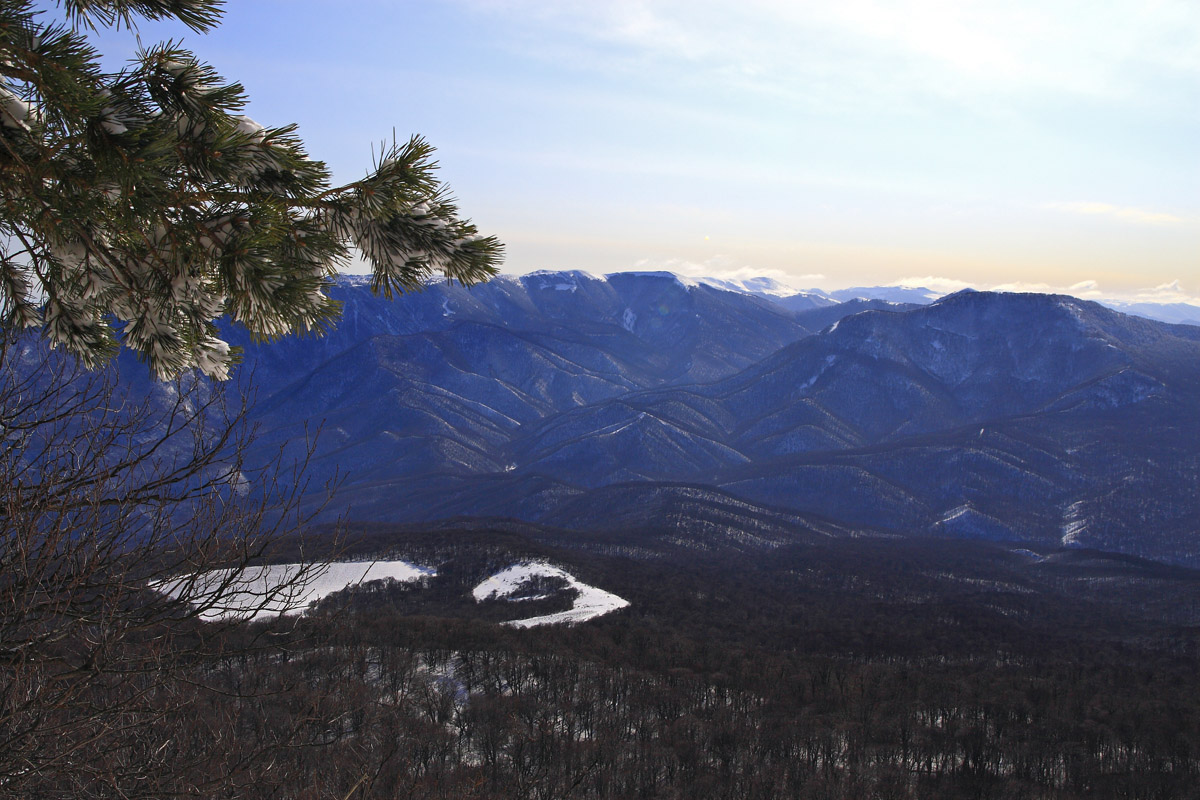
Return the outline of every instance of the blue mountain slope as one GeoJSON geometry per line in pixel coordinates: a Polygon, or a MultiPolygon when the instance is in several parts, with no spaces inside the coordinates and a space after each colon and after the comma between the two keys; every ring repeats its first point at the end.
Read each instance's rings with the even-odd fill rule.
{"type": "Polygon", "coordinates": [[[1067,297],[964,292],[907,311],[895,306],[844,316],[811,335],[804,319],[765,299],[686,282],[665,274],[627,274],[598,278],[581,273],[540,273],[469,289],[439,285],[385,305],[354,283],[339,287],[346,318],[326,340],[282,343],[248,351],[260,385],[263,453],[296,436],[304,423],[324,425],[314,469],[318,479],[338,472],[346,478],[335,507],[361,519],[416,520],[466,515],[509,516],[581,529],[601,524],[596,515],[650,519],[640,487],[686,484],[710,500],[677,506],[698,519],[732,496],[754,508],[894,532],[1084,544],[1185,561],[1200,560],[1188,539],[1200,505],[1188,483],[1200,469],[1200,432],[1194,411],[1200,398],[1200,329],[1155,323],[1067,297]]]}
{"type": "MultiPolygon", "coordinates": [[[[307,431],[322,429],[311,472],[319,482],[338,473],[352,483],[436,474],[488,474],[510,468],[518,429],[645,388],[729,375],[809,332],[792,315],[767,301],[739,293],[683,283],[669,275],[616,275],[604,280],[584,273],[536,273],[518,278],[502,278],[472,289],[437,284],[389,302],[372,296],[363,280],[345,280],[336,289],[344,317],[328,336],[257,346],[245,341],[247,370],[254,374],[259,396],[256,413],[263,453],[290,443],[289,454],[299,454],[307,431]]],[[[670,422],[653,431],[652,438],[662,444],[661,457],[683,462],[708,459],[714,468],[725,462],[730,450],[720,443],[693,443],[670,422]]],[[[595,468],[597,483],[614,475],[643,478],[643,468],[621,466],[620,455],[603,459],[608,469],[595,468]]],[[[551,462],[573,461],[574,446],[558,446],[551,462]]],[[[632,434],[614,436],[613,443],[627,440],[632,434]]]]}

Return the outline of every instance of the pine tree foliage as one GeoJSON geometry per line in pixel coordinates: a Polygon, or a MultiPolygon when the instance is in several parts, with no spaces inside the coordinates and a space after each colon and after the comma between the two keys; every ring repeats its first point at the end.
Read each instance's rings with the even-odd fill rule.
{"type": "Polygon", "coordinates": [[[244,114],[245,91],[172,41],[141,50],[127,68],[113,75],[103,72],[86,32],[104,26],[135,26],[139,19],[173,18],[202,33],[219,22],[220,0],[62,0],[63,20],[52,20],[25,0],[0,0],[0,322],[8,332],[34,327],[89,366],[97,366],[124,346],[138,353],[159,377],[197,368],[215,378],[224,378],[239,355],[220,339],[214,321],[226,313],[260,341],[291,333],[321,332],[337,318],[337,304],[326,294],[336,272],[356,247],[372,265],[374,290],[388,296],[413,289],[437,275],[469,285],[496,273],[503,246],[463,219],[434,172],[433,149],[419,137],[385,146],[366,178],[337,188],[324,164],[308,156],[293,126],[266,128],[244,114]]]}

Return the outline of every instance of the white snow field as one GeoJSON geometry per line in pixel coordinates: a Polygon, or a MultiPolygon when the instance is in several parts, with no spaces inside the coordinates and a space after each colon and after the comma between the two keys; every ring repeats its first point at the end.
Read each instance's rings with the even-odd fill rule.
{"type": "Polygon", "coordinates": [[[412,582],[437,575],[434,569],[402,561],[336,562],[325,565],[308,565],[311,572],[293,586],[288,585],[306,565],[292,563],[247,568],[234,578],[232,570],[214,570],[193,578],[178,579],[151,585],[155,590],[177,597],[186,592],[192,599],[193,605],[206,605],[214,594],[220,594],[221,599],[201,613],[201,618],[209,621],[231,619],[249,620],[302,613],[311,603],[350,586],[369,581],[391,578],[401,582],[412,582]]]}
{"type": "Polygon", "coordinates": [[[522,562],[509,567],[483,581],[473,589],[472,595],[477,603],[492,599],[528,600],[543,599],[544,596],[511,598],[525,584],[536,578],[561,578],[579,593],[571,609],[552,614],[504,622],[508,626],[523,628],[563,623],[573,624],[589,620],[630,605],[628,601],[616,595],[581,582],[566,571],[543,562],[522,562]]]}

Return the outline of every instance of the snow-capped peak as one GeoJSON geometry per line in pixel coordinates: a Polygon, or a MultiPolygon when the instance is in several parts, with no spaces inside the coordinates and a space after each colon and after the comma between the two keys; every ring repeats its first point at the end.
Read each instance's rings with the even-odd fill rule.
{"type": "Polygon", "coordinates": [[[770,277],[761,276],[743,279],[706,277],[697,279],[701,283],[716,288],[756,295],[774,297],[789,297],[801,294],[815,294],[796,289],[770,277]]]}

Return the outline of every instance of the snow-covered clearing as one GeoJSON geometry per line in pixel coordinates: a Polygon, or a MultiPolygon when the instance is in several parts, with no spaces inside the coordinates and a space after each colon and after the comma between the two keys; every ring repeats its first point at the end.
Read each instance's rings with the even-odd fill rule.
{"type": "Polygon", "coordinates": [[[411,582],[436,575],[436,570],[403,561],[375,561],[371,562],[338,562],[327,564],[281,564],[247,568],[237,574],[232,570],[214,570],[195,577],[182,578],[155,584],[151,588],[175,597],[186,595],[194,606],[205,607],[200,616],[207,620],[234,619],[249,620],[302,613],[310,604],[347,587],[365,582],[390,578],[402,582],[411,582]]]}
{"type": "Polygon", "coordinates": [[[558,578],[566,581],[569,587],[577,591],[578,595],[571,609],[562,612],[524,619],[508,621],[502,624],[514,627],[524,628],[561,623],[573,624],[589,620],[628,606],[629,602],[616,595],[581,582],[565,570],[540,562],[522,562],[509,567],[483,581],[473,589],[472,594],[476,602],[511,599],[522,600],[543,599],[539,597],[511,598],[526,584],[538,578],[558,578]]]}

